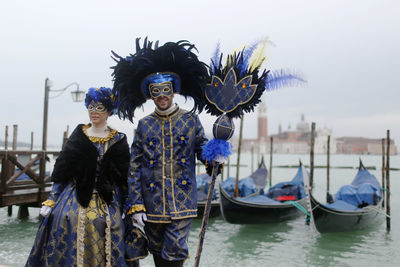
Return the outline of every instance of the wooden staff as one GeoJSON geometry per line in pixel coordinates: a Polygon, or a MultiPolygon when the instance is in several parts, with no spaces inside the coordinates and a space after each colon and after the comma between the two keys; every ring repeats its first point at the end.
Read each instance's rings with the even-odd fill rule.
{"type": "Polygon", "coordinates": [[[196,254],[194,267],[198,267],[199,266],[200,258],[204,241],[206,228],[207,228],[208,221],[211,208],[211,202],[214,188],[217,174],[217,171],[219,167],[219,163],[215,161],[212,172],[209,189],[208,190],[207,200],[204,211],[202,222],[201,230],[199,236],[199,242],[196,254]]]}

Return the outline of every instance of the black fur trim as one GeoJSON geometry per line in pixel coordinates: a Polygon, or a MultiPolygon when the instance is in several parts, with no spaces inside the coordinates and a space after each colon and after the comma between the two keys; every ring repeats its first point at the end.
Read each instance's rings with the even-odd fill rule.
{"type": "Polygon", "coordinates": [[[129,165],[130,154],[126,136],[114,144],[107,150],[100,163],[100,170],[97,183],[95,183],[96,175],[96,169],[98,153],[92,142],[89,139],[82,131],[83,124],[79,124],[75,129],[69,138],[56,161],[52,175],[52,182],[67,182],[74,181],[76,185],[77,195],[78,201],[83,207],[87,207],[91,199],[92,193],[95,186],[101,198],[110,204],[112,200],[112,192],[115,186],[118,186],[125,190],[127,189],[127,176],[129,165]]]}

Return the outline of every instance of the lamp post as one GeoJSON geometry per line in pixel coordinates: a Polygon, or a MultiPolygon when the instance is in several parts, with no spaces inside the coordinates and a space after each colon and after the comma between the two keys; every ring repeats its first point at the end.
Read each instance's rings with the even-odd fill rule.
{"type": "Polygon", "coordinates": [[[85,92],[79,89],[79,84],[75,82],[72,83],[61,89],[57,90],[52,90],[50,89],[51,85],[50,80],[46,77],[45,84],[45,91],[44,102],[43,123],[43,133],[42,146],[42,150],[45,151],[47,150],[47,133],[48,115],[48,111],[49,93],[52,92],[60,92],[58,96],[60,95],[70,87],[74,85],[77,89],[76,90],[71,92],[72,98],[74,102],[82,102],[84,98],[85,94],[85,92]]]}

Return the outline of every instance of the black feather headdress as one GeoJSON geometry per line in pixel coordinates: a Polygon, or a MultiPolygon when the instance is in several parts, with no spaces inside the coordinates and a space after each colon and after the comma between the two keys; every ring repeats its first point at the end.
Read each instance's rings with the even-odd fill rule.
{"type": "Polygon", "coordinates": [[[121,118],[128,119],[132,121],[135,109],[145,103],[151,96],[148,87],[149,81],[155,80],[160,81],[159,77],[168,77],[169,81],[173,84],[173,91],[185,97],[191,97],[194,101],[194,106],[192,110],[201,112],[204,107],[204,88],[209,78],[207,69],[205,63],[201,62],[192,50],[196,50],[195,46],[187,41],[168,42],[159,47],[158,42],[154,43],[149,41],[145,37],[142,48],[140,45],[140,38],[136,38],[136,53],[126,57],[122,57],[113,52],[113,58],[117,63],[113,68],[113,78],[114,84],[113,91],[118,101],[118,113],[121,118]]]}

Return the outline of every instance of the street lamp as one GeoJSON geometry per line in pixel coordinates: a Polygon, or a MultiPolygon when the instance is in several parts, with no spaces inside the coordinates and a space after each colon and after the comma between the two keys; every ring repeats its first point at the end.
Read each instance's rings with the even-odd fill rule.
{"type": "Polygon", "coordinates": [[[61,89],[57,90],[52,90],[50,89],[51,85],[50,79],[46,78],[45,83],[45,92],[44,103],[43,124],[43,133],[42,146],[42,150],[45,151],[47,150],[47,133],[48,113],[48,109],[49,93],[52,92],[59,92],[59,94],[51,98],[54,98],[60,95],[64,92],[66,91],[66,89],[72,86],[76,86],[76,90],[71,92],[72,98],[74,102],[82,102],[84,98],[85,94],[85,91],[81,91],[79,88],[79,84],[75,82],[72,83],[61,89]]]}

